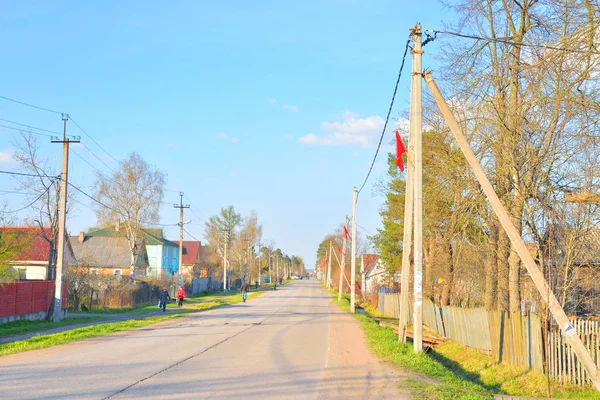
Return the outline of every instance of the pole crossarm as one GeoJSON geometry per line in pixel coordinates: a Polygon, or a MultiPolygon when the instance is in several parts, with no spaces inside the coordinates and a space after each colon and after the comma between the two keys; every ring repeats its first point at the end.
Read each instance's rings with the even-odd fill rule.
{"type": "Polygon", "coordinates": [[[554,294],[550,289],[543,275],[526,246],[520,234],[514,225],[507,211],[502,204],[481,166],[456,120],[441,93],[430,72],[425,72],[424,77],[426,82],[442,115],[446,121],[460,148],[481,186],[486,196],[515,249],[533,281],[542,299],[547,299],[549,309],[570,346],[583,366],[596,389],[600,392],[600,378],[596,364],[575,330],[554,294]]]}

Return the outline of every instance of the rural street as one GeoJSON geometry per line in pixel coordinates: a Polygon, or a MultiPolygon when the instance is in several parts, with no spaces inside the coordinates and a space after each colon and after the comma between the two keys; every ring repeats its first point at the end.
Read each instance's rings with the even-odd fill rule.
{"type": "Polygon", "coordinates": [[[363,334],[354,318],[338,309],[314,280],[301,280],[284,286],[245,303],[195,314],[139,329],[54,347],[0,358],[0,391],[2,399],[121,399],[144,398],[171,399],[208,398],[212,399],[227,398],[327,399],[410,398],[399,389],[399,383],[406,374],[376,360],[365,347],[363,334]]]}

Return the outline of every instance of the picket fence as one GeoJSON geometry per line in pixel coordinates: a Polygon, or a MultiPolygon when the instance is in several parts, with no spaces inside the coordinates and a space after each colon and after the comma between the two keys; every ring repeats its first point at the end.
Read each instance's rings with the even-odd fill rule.
{"type": "MultiPolygon", "coordinates": [[[[473,308],[469,309],[449,306],[439,307],[426,298],[423,303],[423,324],[429,329],[457,343],[489,355],[499,362],[505,363],[523,368],[532,369],[544,373],[544,363],[546,352],[550,376],[561,382],[569,382],[583,386],[591,384],[589,378],[569,345],[565,340],[558,326],[553,325],[548,333],[547,352],[543,332],[543,323],[535,313],[525,314],[494,311],[489,311],[484,308],[473,308]]],[[[600,321],[573,319],[572,323],[600,369],[600,321]]],[[[395,318],[399,317],[400,293],[377,293],[377,302],[380,313],[395,318]]],[[[409,324],[412,324],[412,312],[409,312],[409,324]]],[[[409,306],[412,311],[412,299],[409,306]]]]}

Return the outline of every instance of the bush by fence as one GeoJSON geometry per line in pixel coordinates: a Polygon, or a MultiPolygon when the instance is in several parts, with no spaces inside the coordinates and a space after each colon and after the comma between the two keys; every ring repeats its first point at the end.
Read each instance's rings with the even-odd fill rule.
{"type": "MultiPolygon", "coordinates": [[[[550,375],[561,382],[567,381],[581,385],[591,384],[585,371],[568,344],[558,326],[553,325],[548,333],[548,343],[544,343],[543,324],[537,315],[530,312],[526,314],[495,311],[489,311],[483,308],[439,307],[426,298],[423,303],[423,324],[429,329],[461,345],[472,348],[492,356],[497,361],[524,368],[535,369],[544,374],[544,361],[547,352],[550,375]]],[[[600,321],[590,321],[574,319],[572,323],[600,369],[600,321]]],[[[380,313],[397,318],[399,317],[400,293],[377,293],[376,295],[380,313]]],[[[409,324],[413,323],[412,312],[409,312],[409,324]]],[[[411,311],[413,306],[411,299],[409,306],[411,311]]]]}

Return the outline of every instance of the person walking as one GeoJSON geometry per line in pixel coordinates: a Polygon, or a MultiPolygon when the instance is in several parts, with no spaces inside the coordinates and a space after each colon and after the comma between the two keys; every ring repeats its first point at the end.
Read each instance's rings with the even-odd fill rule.
{"type": "Polygon", "coordinates": [[[177,304],[179,308],[181,308],[185,297],[185,293],[184,289],[180,286],[177,292],[176,296],[177,300],[177,304]]]}
{"type": "Polygon", "coordinates": [[[166,288],[164,288],[161,293],[160,296],[160,306],[163,310],[164,313],[166,310],[166,306],[168,302],[170,299],[170,297],[166,288]]]}
{"type": "Polygon", "coordinates": [[[248,283],[244,280],[241,285],[241,288],[240,288],[242,295],[242,299],[245,304],[247,296],[248,288],[248,283]]]}

